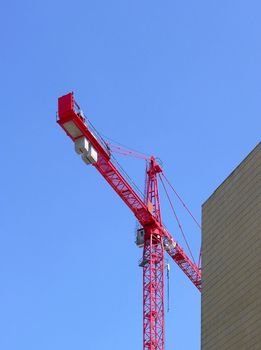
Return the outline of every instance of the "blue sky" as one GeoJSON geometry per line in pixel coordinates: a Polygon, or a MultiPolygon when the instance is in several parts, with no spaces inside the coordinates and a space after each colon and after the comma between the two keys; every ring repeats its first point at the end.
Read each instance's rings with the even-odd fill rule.
{"type": "MultiPolygon", "coordinates": [[[[219,1],[136,1],[115,0],[107,1],[32,1],[5,1],[1,7],[1,84],[2,146],[0,248],[0,325],[1,331],[0,348],[5,350],[142,349],[142,275],[137,263],[142,253],[134,244],[134,217],[93,168],[87,168],[74,153],[72,144],[55,122],[58,96],[73,90],[80,105],[101,133],[127,146],[161,158],[165,172],[194,213],[200,219],[202,203],[260,140],[261,63],[261,44],[260,1],[223,0],[219,1]]],[[[171,309],[166,318],[166,349],[200,349],[200,297],[198,291],[175,266],[171,263],[170,300],[171,309]]],[[[174,200],[193,250],[197,254],[200,241],[200,232],[174,200]]],[[[124,158],[120,162],[142,188],[144,174],[143,161],[124,158]]],[[[184,245],[163,195],[163,218],[174,237],[184,245]]]]}

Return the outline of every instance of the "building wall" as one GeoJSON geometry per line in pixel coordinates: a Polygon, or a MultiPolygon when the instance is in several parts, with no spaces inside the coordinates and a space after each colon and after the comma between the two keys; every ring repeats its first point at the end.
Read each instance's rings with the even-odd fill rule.
{"type": "Polygon", "coordinates": [[[261,184],[261,142],[255,148],[217,189],[203,205],[202,210],[202,232],[203,236],[202,249],[202,273],[203,277],[202,288],[202,323],[201,342],[202,350],[261,350],[261,198],[260,194],[261,184]]]}

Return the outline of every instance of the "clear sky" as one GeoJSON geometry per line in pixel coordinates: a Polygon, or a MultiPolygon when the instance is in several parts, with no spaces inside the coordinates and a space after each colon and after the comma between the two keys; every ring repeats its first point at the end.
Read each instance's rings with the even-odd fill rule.
{"type": "MultiPolygon", "coordinates": [[[[72,143],[55,122],[58,96],[74,90],[78,102],[101,133],[127,146],[161,158],[166,173],[199,220],[201,205],[221,182],[260,140],[261,83],[261,4],[259,0],[239,0],[161,1],[147,0],[23,1],[1,1],[1,66],[1,158],[0,285],[0,348],[4,350],[99,350],[103,349],[128,350],[142,349],[142,271],[137,265],[142,252],[134,244],[135,221],[132,214],[94,169],[86,167],[74,152],[72,143]]],[[[170,311],[166,317],[166,349],[200,349],[200,297],[198,291],[172,263],[170,287],[170,311]]],[[[174,201],[195,255],[199,252],[200,232],[174,201]]],[[[121,163],[141,187],[144,176],[144,163],[140,160],[125,159],[121,163]]],[[[162,195],[164,221],[175,238],[184,246],[165,199],[162,195]]]]}

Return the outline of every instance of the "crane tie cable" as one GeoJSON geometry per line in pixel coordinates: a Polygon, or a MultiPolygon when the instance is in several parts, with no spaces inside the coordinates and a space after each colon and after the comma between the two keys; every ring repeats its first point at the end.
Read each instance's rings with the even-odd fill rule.
{"type": "Polygon", "coordinates": [[[179,219],[173,205],[166,188],[161,176],[161,174],[159,174],[159,177],[164,189],[164,190],[169,202],[174,215],[180,230],[186,245],[188,249],[194,264],[196,265],[194,257],[191,250],[184,232],[179,219]]]}
{"type": "Polygon", "coordinates": [[[201,226],[196,219],[190,210],[186,205],[180,196],[170,182],[167,178],[163,172],[162,174],[164,178],[175,194],[182,204],[183,206],[187,211],[193,220],[199,228],[201,231],[201,226]]]}

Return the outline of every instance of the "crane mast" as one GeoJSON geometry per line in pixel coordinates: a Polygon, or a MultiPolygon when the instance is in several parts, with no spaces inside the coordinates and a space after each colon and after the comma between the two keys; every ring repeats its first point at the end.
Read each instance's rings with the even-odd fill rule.
{"type": "Polygon", "coordinates": [[[86,164],[90,164],[94,166],[134,214],[140,225],[137,237],[137,244],[143,247],[143,255],[140,265],[143,269],[143,350],[164,350],[164,252],[166,251],[169,255],[193,283],[200,292],[201,288],[201,272],[200,267],[193,263],[167,230],[162,223],[158,185],[158,177],[163,171],[153,155],[150,159],[146,171],[146,183],[145,196],[143,196],[114,160],[108,145],[99,135],[90,123],[85,117],[79,106],[74,99],[74,94],[71,92],[58,98],[58,114],[57,123],[63,128],[67,135],[71,138],[75,145],[75,150],[86,164]]]}
{"type": "Polygon", "coordinates": [[[143,350],[149,350],[155,349],[164,350],[164,264],[164,252],[163,231],[158,228],[162,225],[158,187],[157,174],[162,171],[160,167],[157,163],[154,157],[151,157],[147,173],[146,203],[148,208],[156,219],[158,225],[153,224],[144,227],[144,238],[143,257],[141,265],[143,268],[143,350]]]}

